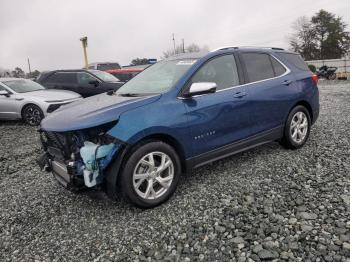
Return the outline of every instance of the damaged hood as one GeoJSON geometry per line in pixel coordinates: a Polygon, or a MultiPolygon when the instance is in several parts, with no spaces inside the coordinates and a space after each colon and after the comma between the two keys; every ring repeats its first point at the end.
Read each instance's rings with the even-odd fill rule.
{"type": "Polygon", "coordinates": [[[135,97],[128,97],[120,96],[115,94],[111,95],[107,95],[107,92],[99,95],[94,96],[71,103],[60,108],[42,120],[41,125],[41,129],[47,131],[52,131],[61,132],[77,130],[98,126],[113,121],[118,120],[120,115],[124,112],[156,101],[162,95],[135,97]]]}

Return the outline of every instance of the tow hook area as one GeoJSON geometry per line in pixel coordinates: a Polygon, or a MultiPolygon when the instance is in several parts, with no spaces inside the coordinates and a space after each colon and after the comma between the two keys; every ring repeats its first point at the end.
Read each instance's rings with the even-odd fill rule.
{"type": "Polygon", "coordinates": [[[48,172],[52,171],[52,169],[49,161],[50,161],[48,156],[46,152],[44,153],[42,153],[36,160],[37,163],[42,171],[44,171],[48,172]]]}
{"type": "Polygon", "coordinates": [[[83,171],[84,182],[87,187],[92,187],[98,184],[99,180],[100,172],[107,166],[116,150],[119,149],[117,145],[112,143],[107,145],[99,145],[88,141],[84,141],[84,146],[80,150],[80,154],[84,162],[83,171]]]}

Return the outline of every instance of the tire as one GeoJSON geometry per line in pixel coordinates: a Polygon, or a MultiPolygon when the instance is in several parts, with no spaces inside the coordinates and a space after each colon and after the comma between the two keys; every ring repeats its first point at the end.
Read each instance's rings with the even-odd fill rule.
{"type": "Polygon", "coordinates": [[[37,106],[33,104],[31,104],[25,106],[22,111],[22,118],[24,122],[31,126],[38,126],[41,122],[41,121],[44,117],[44,115],[41,109],[37,106]]]}
{"type": "Polygon", "coordinates": [[[175,150],[169,145],[160,141],[149,141],[136,146],[126,157],[126,162],[121,168],[117,183],[118,191],[122,197],[129,202],[141,208],[151,208],[160,205],[169,199],[175,191],[181,174],[181,167],[180,160],[175,150]],[[164,164],[162,168],[162,163],[164,164]]]}
{"type": "Polygon", "coordinates": [[[335,73],[331,75],[327,78],[330,80],[335,80],[336,78],[336,74],[335,73]]]}
{"type": "Polygon", "coordinates": [[[282,141],[283,146],[290,149],[296,149],[300,148],[305,144],[308,139],[310,133],[311,125],[311,119],[309,111],[303,106],[299,105],[292,109],[288,116],[285,126],[284,131],[284,135],[282,141]]]}

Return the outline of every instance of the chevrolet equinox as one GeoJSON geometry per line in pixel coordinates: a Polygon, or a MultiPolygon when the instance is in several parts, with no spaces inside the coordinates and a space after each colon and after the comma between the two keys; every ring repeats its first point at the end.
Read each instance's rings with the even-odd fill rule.
{"type": "Polygon", "coordinates": [[[319,96],[316,78],[298,54],[277,48],[224,47],[211,52],[182,54],[161,61],[151,66],[118,89],[63,106],[43,120],[39,131],[44,152],[37,161],[44,170],[52,172],[55,178],[66,187],[73,189],[85,187],[104,189],[112,199],[119,195],[128,201],[140,207],[149,208],[164,203],[174,192],[182,173],[205,164],[272,141],[278,141],[288,149],[298,149],[306,143],[312,125],[319,115],[319,96]]]}

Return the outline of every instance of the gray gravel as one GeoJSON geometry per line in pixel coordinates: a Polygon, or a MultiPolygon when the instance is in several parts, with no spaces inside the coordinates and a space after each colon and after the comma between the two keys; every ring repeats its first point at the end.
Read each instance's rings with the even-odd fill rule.
{"type": "Polygon", "coordinates": [[[350,261],[350,82],[331,83],[324,81],[320,85],[322,107],[319,120],[313,128],[308,144],[299,151],[286,150],[274,143],[245,152],[202,168],[183,178],[175,195],[169,202],[151,210],[141,210],[119,201],[109,201],[103,193],[93,191],[76,194],[66,191],[57,184],[51,176],[40,171],[34,161],[39,152],[38,139],[35,129],[18,122],[0,122],[0,261],[40,260],[57,261],[117,261],[133,260],[146,261],[258,261],[262,260],[317,261],[350,261]]]}

